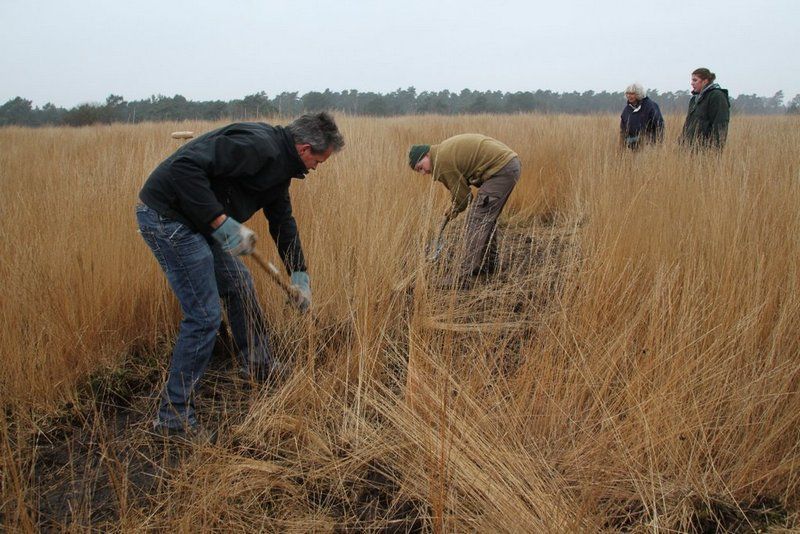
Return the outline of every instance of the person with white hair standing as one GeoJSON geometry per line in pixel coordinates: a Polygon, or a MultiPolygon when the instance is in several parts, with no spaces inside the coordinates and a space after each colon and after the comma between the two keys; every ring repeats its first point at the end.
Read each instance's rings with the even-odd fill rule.
{"type": "Polygon", "coordinates": [[[644,144],[662,142],[664,134],[664,120],[658,105],[647,96],[644,87],[638,83],[633,83],[624,90],[627,103],[621,114],[620,129],[620,146],[632,149],[638,149],[644,144]]]}

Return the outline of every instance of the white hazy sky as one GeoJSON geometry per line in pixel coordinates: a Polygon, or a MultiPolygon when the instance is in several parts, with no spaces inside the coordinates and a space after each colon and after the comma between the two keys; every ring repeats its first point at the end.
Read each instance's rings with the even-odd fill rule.
{"type": "Polygon", "coordinates": [[[387,92],[413,85],[418,91],[450,89],[517,91],[544,89],[556,91],[619,91],[634,80],[662,91],[687,89],[691,70],[702,65],[717,73],[717,81],[735,96],[742,93],[770,96],[783,89],[787,100],[800,92],[800,0],[648,0],[633,2],[503,0],[499,1],[456,0],[350,1],[163,0],[113,1],[0,0],[0,104],[17,95],[32,100],[36,107],[51,102],[68,108],[83,102],[103,102],[111,92],[132,101],[156,94],[180,94],[191,100],[234,99],[263,90],[271,97],[283,91],[344,90],[387,92]]]}

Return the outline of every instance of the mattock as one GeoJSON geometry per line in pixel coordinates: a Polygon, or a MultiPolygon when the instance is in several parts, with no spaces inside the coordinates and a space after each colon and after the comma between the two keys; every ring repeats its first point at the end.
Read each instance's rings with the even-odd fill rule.
{"type": "MultiPolygon", "coordinates": [[[[442,219],[437,230],[436,237],[426,249],[426,263],[434,263],[438,260],[444,247],[443,235],[446,227],[450,220],[450,214],[445,214],[442,219]]],[[[393,286],[393,290],[396,292],[405,290],[416,278],[419,272],[422,267],[416,269],[410,274],[398,282],[393,286]]]]}
{"type": "MultiPolygon", "coordinates": [[[[267,260],[257,251],[253,250],[249,255],[270,277],[287,295],[292,302],[298,302],[302,296],[297,288],[288,283],[277,267],[271,262],[267,260]]],[[[316,339],[316,329],[317,317],[311,308],[304,312],[308,319],[306,324],[308,340],[307,361],[309,372],[309,379],[313,382],[316,366],[316,352],[317,348],[316,339]]]]}

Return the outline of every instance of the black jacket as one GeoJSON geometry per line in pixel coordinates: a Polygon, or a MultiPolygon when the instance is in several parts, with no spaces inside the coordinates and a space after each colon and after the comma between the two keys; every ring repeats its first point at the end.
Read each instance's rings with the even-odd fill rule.
{"type": "Polygon", "coordinates": [[[620,133],[623,143],[630,148],[637,148],[641,142],[645,141],[654,143],[663,140],[664,126],[663,117],[657,104],[648,97],[643,97],[638,106],[626,105],[621,115],[620,133]]]}
{"type": "Polygon", "coordinates": [[[289,186],[293,177],[302,178],[307,170],[298,154],[292,137],[284,128],[263,123],[235,123],[207,133],[184,145],[159,165],[149,176],[139,194],[140,200],[161,215],[181,222],[196,231],[208,236],[211,232],[210,222],[223,213],[240,222],[246,222],[257,210],[262,209],[269,223],[269,230],[288,271],[307,270],[295,220],[292,214],[289,186]]]}
{"type": "Polygon", "coordinates": [[[730,104],[727,91],[715,83],[708,86],[698,95],[693,95],[690,101],[686,118],[682,133],[682,141],[687,144],[695,146],[708,146],[720,149],[724,147],[726,141],[730,114],[730,104]]]}

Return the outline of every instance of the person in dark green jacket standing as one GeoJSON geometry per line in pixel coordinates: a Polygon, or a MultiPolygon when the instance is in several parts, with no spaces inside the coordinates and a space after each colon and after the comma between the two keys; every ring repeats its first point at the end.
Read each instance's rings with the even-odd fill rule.
{"type": "Polygon", "coordinates": [[[730,116],[730,103],[727,90],[720,87],[715,81],[716,75],[707,68],[698,68],[692,72],[691,80],[692,94],[681,138],[681,142],[694,148],[701,147],[709,147],[721,150],[724,146],[726,141],[730,116]]]}

